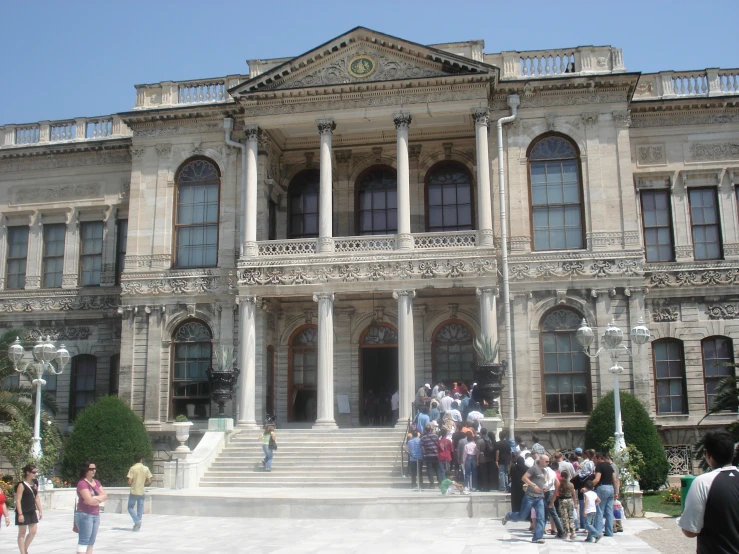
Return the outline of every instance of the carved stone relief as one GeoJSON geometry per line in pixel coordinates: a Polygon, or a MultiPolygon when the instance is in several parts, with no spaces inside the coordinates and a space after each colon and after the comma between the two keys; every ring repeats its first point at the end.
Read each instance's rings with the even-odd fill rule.
{"type": "Polygon", "coordinates": [[[39,296],[20,298],[8,298],[0,299],[0,312],[10,313],[15,312],[58,311],[93,310],[104,310],[116,308],[119,304],[119,300],[117,296],[70,295],[58,296],[39,296]]]}
{"type": "Polygon", "coordinates": [[[739,142],[732,143],[728,142],[722,143],[698,143],[690,145],[690,159],[694,161],[734,160],[739,159],[739,142]]]}
{"type": "Polygon", "coordinates": [[[42,203],[64,202],[75,200],[79,200],[98,199],[103,197],[101,184],[84,184],[82,185],[65,185],[33,187],[24,186],[15,188],[12,193],[14,197],[14,205],[42,203]]]}
{"type": "Polygon", "coordinates": [[[739,318],[739,307],[732,304],[717,304],[707,306],[707,313],[710,319],[735,319],[739,318]]]}
{"type": "Polygon", "coordinates": [[[96,153],[77,155],[70,154],[60,155],[50,155],[42,157],[7,161],[0,161],[0,173],[12,172],[24,170],[32,170],[66,168],[70,167],[108,165],[119,164],[131,164],[131,154],[126,151],[101,154],[96,153]]]}
{"type": "Polygon", "coordinates": [[[27,331],[27,338],[34,341],[43,338],[50,337],[52,341],[87,340],[92,334],[91,328],[82,326],[84,327],[42,328],[44,329],[31,329],[27,331]]]}
{"type": "Polygon", "coordinates": [[[637,146],[637,163],[639,166],[660,165],[666,165],[664,145],[644,145],[642,146],[637,146]]]}
{"type": "Polygon", "coordinates": [[[679,320],[679,311],[677,307],[673,306],[661,306],[657,307],[652,307],[649,312],[652,322],[675,322],[679,320]]]}

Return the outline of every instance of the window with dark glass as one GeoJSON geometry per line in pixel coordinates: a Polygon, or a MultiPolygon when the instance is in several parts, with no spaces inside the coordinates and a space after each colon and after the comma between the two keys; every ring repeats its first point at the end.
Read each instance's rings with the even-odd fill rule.
{"type": "Polygon", "coordinates": [[[118,220],[117,229],[116,252],[116,284],[120,284],[121,280],[121,276],[125,268],[125,260],[127,245],[128,219],[122,219],[118,220]]]}
{"type": "Polygon", "coordinates": [[[66,230],[66,224],[43,225],[43,246],[44,250],[43,255],[43,281],[42,286],[45,288],[57,288],[62,286],[62,279],[66,230]]]}
{"type": "Polygon", "coordinates": [[[646,257],[647,262],[661,262],[674,261],[674,254],[670,207],[669,191],[641,191],[642,214],[646,257]]]}
{"type": "Polygon", "coordinates": [[[309,238],[318,236],[319,214],[320,170],[305,170],[296,175],[291,182],[288,189],[288,216],[289,220],[288,233],[289,238],[309,238]]]}
{"type": "Polygon", "coordinates": [[[202,323],[195,321],[189,321],[180,326],[175,333],[173,342],[174,352],[172,388],[172,418],[182,414],[200,419],[209,418],[210,392],[206,371],[211,364],[212,356],[212,335],[209,329],[202,323]]]}
{"type": "Polygon", "coordinates": [[[722,255],[721,238],[719,222],[716,188],[692,188],[689,192],[694,258],[698,260],[720,259],[722,255]]]}
{"type": "Polygon", "coordinates": [[[582,316],[570,310],[558,309],[549,313],[542,322],[540,337],[546,413],[550,414],[565,413],[584,413],[589,411],[590,401],[590,387],[589,382],[590,368],[589,361],[575,335],[582,321],[582,316]]]}
{"type": "Polygon", "coordinates": [[[80,261],[80,282],[81,286],[87,286],[100,285],[102,265],[103,237],[103,222],[85,222],[80,225],[81,248],[80,261]]]}
{"type": "Polygon", "coordinates": [[[427,231],[432,232],[467,230],[473,229],[473,209],[471,176],[465,167],[457,163],[443,163],[432,168],[427,177],[427,231]]]}
{"type": "Polygon", "coordinates": [[[393,234],[397,233],[397,186],[396,171],[390,167],[384,166],[378,166],[369,169],[360,177],[357,183],[357,234],[362,235],[393,234]]]}
{"type": "Polygon", "coordinates": [[[268,201],[268,240],[277,240],[277,204],[270,198],[268,201]]]}
{"type": "Polygon", "coordinates": [[[71,386],[69,406],[69,420],[74,421],[79,413],[86,407],[94,402],[95,396],[97,361],[95,356],[85,354],[72,357],[71,382],[71,386]]]}
{"type": "Polygon", "coordinates": [[[726,337],[715,336],[703,339],[702,344],[702,354],[705,384],[706,406],[708,411],[713,407],[714,401],[719,385],[722,380],[735,375],[733,347],[732,340],[726,337]]]}
{"type": "Polygon", "coordinates": [[[197,159],[189,162],[178,172],[176,182],[176,214],[175,223],[176,267],[213,267],[217,265],[219,209],[219,190],[220,180],[217,168],[214,164],[206,160],[197,159]]]}
{"type": "Polygon", "coordinates": [[[119,386],[120,360],[120,355],[115,353],[110,359],[109,384],[109,395],[114,396],[118,396],[119,386]]]}
{"type": "Polygon", "coordinates": [[[7,264],[6,289],[21,289],[25,288],[25,284],[28,244],[29,230],[28,226],[8,227],[8,249],[7,264]]]}
{"type": "Polygon", "coordinates": [[[655,376],[655,383],[658,414],[687,413],[687,403],[685,393],[685,376],[683,346],[681,341],[673,339],[659,339],[652,344],[655,376]]]}
{"type": "Polygon", "coordinates": [[[534,250],[583,249],[582,201],[580,178],[580,163],[578,151],[573,143],[561,136],[545,136],[534,143],[528,155],[530,176],[532,213],[533,240],[534,250]]]}
{"type": "Polygon", "coordinates": [[[468,327],[458,322],[449,322],[440,327],[434,336],[432,344],[432,370],[434,382],[443,382],[449,385],[454,381],[467,383],[469,387],[474,379],[475,357],[472,333],[468,327]]]}
{"type": "Polygon", "coordinates": [[[46,385],[43,386],[43,393],[49,395],[56,400],[57,394],[58,376],[50,371],[44,374],[44,380],[46,381],[46,385]]]}
{"type": "Polygon", "coordinates": [[[317,358],[318,330],[316,326],[309,326],[297,331],[291,339],[289,349],[288,374],[288,420],[293,421],[315,421],[317,416],[317,358]]]}

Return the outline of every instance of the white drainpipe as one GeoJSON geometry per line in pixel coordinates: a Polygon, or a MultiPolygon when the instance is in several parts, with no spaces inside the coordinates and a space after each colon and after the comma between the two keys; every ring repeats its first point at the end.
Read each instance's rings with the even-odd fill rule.
{"type": "Polygon", "coordinates": [[[224,119],[225,141],[227,145],[237,148],[241,150],[241,206],[239,222],[240,228],[240,252],[243,257],[243,251],[245,239],[246,190],[246,169],[247,157],[245,145],[231,139],[231,134],[234,124],[233,118],[227,117],[224,119]]]}
{"type": "Polygon", "coordinates": [[[508,98],[508,104],[511,108],[511,115],[497,120],[497,134],[500,214],[502,252],[502,263],[503,295],[505,330],[506,354],[508,378],[509,422],[509,438],[513,440],[515,432],[515,416],[514,371],[511,324],[511,314],[509,284],[508,251],[507,238],[506,201],[505,193],[506,189],[506,182],[503,141],[503,125],[514,121],[517,116],[517,108],[520,103],[520,96],[511,94],[508,98]]]}

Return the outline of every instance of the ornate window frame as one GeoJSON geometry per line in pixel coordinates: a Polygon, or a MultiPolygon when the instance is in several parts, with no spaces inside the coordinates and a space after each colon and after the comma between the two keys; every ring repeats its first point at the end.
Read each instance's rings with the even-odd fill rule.
{"type": "MultiPolygon", "coordinates": [[[[734,363],[735,361],[733,340],[729,337],[722,335],[712,335],[701,339],[701,358],[703,374],[705,406],[708,412],[711,408],[711,404],[709,400],[709,396],[708,385],[709,381],[715,381],[717,385],[721,380],[727,377],[731,377],[736,375],[736,369],[723,366],[727,370],[725,375],[717,376],[708,376],[706,372],[706,343],[709,341],[717,342],[719,340],[724,340],[728,342],[728,350],[730,354],[729,358],[720,358],[717,356],[712,360],[719,360],[718,363],[725,362],[734,363]]],[[[714,344],[714,351],[716,350],[714,344]]]]}
{"type": "Polygon", "coordinates": [[[69,421],[73,422],[81,411],[95,401],[97,378],[97,357],[90,354],[79,354],[71,359],[71,364],[69,398],[69,421]],[[89,370],[91,367],[83,364],[92,364],[92,388],[89,387],[89,380],[86,380],[86,388],[82,389],[78,389],[79,384],[79,373],[81,369],[89,370]],[[85,401],[83,405],[79,405],[80,396],[84,396],[85,401]]]}
{"type": "MultiPolygon", "coordinates": [[[[307,168],[300,171],[295,175],[291,179],[287,189],[287,239],[311,238],[319,236],[320,216],[320,170],[313,168],[307,168]],[[314,188],[316,197],[316,209],[315,213],[316,223],[316,233],[296,233],[293,228],[293,215],[298,215],[293,213],[293,199],[297,196],[303,196],[303,189],[307,192],[314,192],[314,188]],[[309,176],[315,176],[315,184],[309,178],[309,176]]],[[[312,212],[300,212],[305,224],[305,215],[314,213],[312,212]]]]}
{"type": "Polygon", "coordinates": [[[476,354],[473,346],[476,335],[472,326],[466,321],[456,318],[448,318],[438,324],[432,334],[432,346],[431,350],[432,372],[432,380],[435,384],[442,380],[451,389],[451,382],[465,382],[470,390],[474,376],[474,370],[476,362],[476,354]],[[449,375],[443,378],[439,376],[439,349],[446,344],[456,344],[462,346],[464,351],[460,350],[460,354],[471,354],[472,358],[470,364],[470,375],[465,377],[464,370],[460,367],[458,376],[449,375]],[[444,341],[439,339],[442,332],[448,327],[453,325],[458,325],[469,336],[469,340],[444,341]]]}
{"type": "MultiPolygon", "coordinates": [[[[460,162],[453,160],[444,160],[433,165],[427,172],[424,180],[425,222],[425,228],[426,232],[450,232],[460,230],[472,230],[476,229],[476,188],[472,174],[467,166],[460,162]],[[470,225],[464,225],[448,226],[444,225],[431,227],[431,220],[429,189],[432,185],[431,180],[435,172],[440,172],[452,168],[456,169],[467,177],[469,188],[469,195],[470,225]]],[[[442,190],[442,203],[434,206],[438,206],[442,208],[442,223],[444,219],[443,211],[448,205],[444,203],[442,190]]],[[[455,215],[458,219],[460,203],[456,202],[452,205],[458,207],[455,215]]],[[[457,197],[455,189],[455,199],[457,197]]]]}
{"type": "MultiPolygon", "coordinates": [[[[397,189],[397,170],[389,165],[380,163],[381,164],[375,164],[365,169],[360,173],[355,182],[355,209],[354,213],[355,227],[355,234],[359,236],[386,235],[397,234],[398,224],[397,189]],[[377,211],[384,211],[386,218],[385,229],[381,232],[375,232],[373,220],[373,227],[371,231],[362,231],[361,218],[363,212],[367,210],[361,210],[361,204],[362,192],[369,189],[361,186],[363,180],[369,174],[376,171],[391,172],[396,175],[395,184],[395,200],[396,224],[394,229],[388,228],[387,221],[387,214],[388,210],[387,205],[387,191],[394,190],[387,187],[374,190],[385,190],[385,208],[377,208],[377,211]]],[[[372,213],[376,212],[374,207],[369,210],[372,213]]]]}
{"type": "Polygon", "coordinates": [[[294,330],[290,336],[288,343],[288,397],[287,402],[288,406],[288,421],[293,421],[294,416],[293,411],[293,396],[300,390],[317,390],[317,375],[318,369],[317,364],[318,342],[318,326],[315,324],[304,324],[294,330]],[[301,383],[299,387],[294,387],[294,358],[296,353],[305,353],[307,352],[315,352],[316,358],[316,364],[315,368],[316,376],[316,383],[315,387],[305,387],[305,383],[301,383]],[[313,330],[313,338],[315,342],[310,344],[296,344],[296,341],[308,330],[313,330]]]}
{"type": "MultiPolygon", "coordinates": [[[[665,337],[651,342],[652,358],[652,364],[654,380],[655,411],[658,416],[665,416],[689,414],[687,399],[687,394],[686,373],[684,344],[682,340],[672,337],[665,337]],[[658,377],[657,366],[657,360],[655,346],[662,344],[669,344],[670,342],[679,346],[680,360],[673,360],[669,358],[663,361],[669,362],[672,361],[679,361],[681,366],[681,377],[658,377]],[[660,411],[659,401],[660,397],[659,390],[659,382],[664,381],[675,381],[680,380],[682,390],[681,393],[683,408],[682,412],[664,411],[660,411]]],[[[678,395],[671,394],[667,397],[671,398],[678,395]]]]}
{"type": "MultiPolygon", "coordinates": [[[[208,383],[207,378],[198,380],[194,379],[187,379],[187,373],[184,379],[175,379],[178,361],[177,346],[183,344],[209,344],[210,350],[208,358],[208,366],[212,364],[213,348],[213,332],[209,325],[202,319],[188,318],[178,324],[172,334],[171,351],[169,404],[170,420],[184,412],[178,408],[178,403],[186,407],[186,404],[191,403],[197,406],[205,406],[205,413],[196,415],[197,420],[203,416],[207,419],[210,414],[210,391],[207,385],[203,394],[189,395],[175,395],[175,388],[178,382],[198,384],[199,383],[208,383]],[[191,330],[206,334],[192,334],[188,337],[185,333],[191,330]]],[[[204,357],[194,358],[203,361],[204,357]]]]}

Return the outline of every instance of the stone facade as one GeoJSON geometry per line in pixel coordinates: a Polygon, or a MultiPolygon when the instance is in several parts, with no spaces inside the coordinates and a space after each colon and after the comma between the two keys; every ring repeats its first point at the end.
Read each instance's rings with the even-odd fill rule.
{"type": "MultiPolygon", "coordinates": [[[[242,378],[232,412],[242,426],[258,425],[269,408],[281,423],[293,418],[300,390],[316,390],[315,417],[319,425],[360,425],[363,401],[364,349],[368,327],[385,327],[395,332],[402,417],[407,417],[415,389],[438,375],[437,335],[446,323],[459,323],[473,336],[500,336],[504,348],[498,164],[503,163],[507,180],[508,237],[516,430],[525,433],[536,430],[553,447],[580,443],[586,413],[546,413],[542,321],[555,309],[570,309],[596,329],[613,322],[627,330],[643,317],[655,337],[682,340],[684,413],[659,413],[652,345],[645,345],[623,362],[620,386],[638,395],[660,426],[667,444],[691,444],[706,410],[702,338],[718,336],[738,341],[739,209],[737,205],[739,121],[736,70],[641,75],[626,71],[620,49],[606,47],[483,55],[480,41],[425,47],[359,28],[295,59],[252,61],[250,74],[211,80],[137,86],[136,108],[109,118],[0,127],[0,325],[62,337],[72,355],[92,354],[97,362],[95,394],[116,390],[155,432],[165,432],[179,409],[172,400],[177,331],[184,322],[199,321],[209,329],[213,346],[235,346],[242,378]],[[579,179],[582,245],[555,250],[535,247],[531,178],[531,148],[542,136],[561,137],[574,146],[579,179]],[[177,255],[176,209],[180,170],[191,160],[207,160],[218,172],[217,263],[184,267],[177,255]],[[428,178],[444,162],[470,178],[472,229],[429,232],[428,178]],[[380,165],[397,175],[397,233],[360,236],[358,180],[380,165]],[[668,191],[673,260],[647,261],[640,196],[644,191],[668,191]],[[690,189],[714,190],[718,201],[720,257],[694,260],[690,189]],[[291,184],[308,169],[320,173],[317,237],[290,238],[291,184]],[[63,224],[66,230],[62,280],[56,288],[44,287],[44,225],[63,224]],[[80,230],[85,222],[103,222],[99,283],[89,287],[80,282],[85,243],[80,230]],[[315,386],[295,386],[294,342],[302,330],[316,328],[315,386]],[[17,226],[29,228],[25,286],[8,287],[9,231],[17,226]],[[501,161],[495,134],[484,130],[508,114],[511,94],[521,99],[516,120],[504,126],[501,161]],[[338,409],[337,397],[348,397],[349,411],[338,409]],[[127,221],[125,254],[118,228],[127,221]],[[119,367],[117,379],[109,374],[111,362],[119,367]]],[[[613,387],[606,355],[589,363],[587,406],[613,387]]],[[[68,423],[70,369],[58,381],[59,421],[68,423]]],[[[701,422],[713,426],[734,417],[718,415],[701,422]]],[[[504,418],[511,412],[506,389],[502,406],[504,418]]]]}

